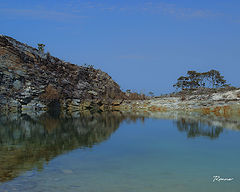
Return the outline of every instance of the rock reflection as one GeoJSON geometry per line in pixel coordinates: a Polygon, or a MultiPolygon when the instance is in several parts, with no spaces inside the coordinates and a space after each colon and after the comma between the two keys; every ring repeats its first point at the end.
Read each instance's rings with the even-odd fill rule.
{"type": "Polygon", "coordinates": [[[120,113],[116,112],[108,113],[97,113],[91,114],[89,111],[84,113],[80,113],[74,117],[66,115],[54,116],[48,114],[44,114],[37,118],[31,117],[27,115],[19,115],[18,117],[6,116],[0,117],[0,181],[3,182],[13,179],[22,173],[22,172],[36,168],[40,171],[43,167],[43,165],[53,158],[61,154],[72,150],[78,148],[91,147],[109,138],[112,133],[117,130],[120,124],[124,119],[135,120],[138,118],[136,117],[128,118],[120,113]]]}

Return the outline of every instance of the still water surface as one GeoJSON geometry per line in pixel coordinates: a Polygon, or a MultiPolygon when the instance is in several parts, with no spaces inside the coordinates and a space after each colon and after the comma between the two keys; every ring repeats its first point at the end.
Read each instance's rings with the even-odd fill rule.
{"type": "Polygon", "coordinates": [[[185,119],[171,120],[154,119],[116,113],[86,113],[77,115],[79,117],[51,115],[44,114],[39,117],[31,117],[27,115],[0,117],[0,192],[79,192],[166,192],[205,192],[240,191],[240,132],[236,130],[231,130],[224,127],[203,123],[198,119],[189,121],[185,119]],[[231,181],[212,182],[215,175],[225,178],[235,178],[231,181]]]}

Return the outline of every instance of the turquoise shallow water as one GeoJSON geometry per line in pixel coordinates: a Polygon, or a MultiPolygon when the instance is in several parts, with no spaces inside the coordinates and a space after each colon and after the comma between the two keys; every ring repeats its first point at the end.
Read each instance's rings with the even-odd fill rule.
{"type": "Polygon", "coordinates": [[[219,127],[199,124],[199,121],[193,122],[170,120],[135,118],[110,114],[99,115],[81,116],[77,118],[64,118],[44,116],[39,119],[35,119],[28,117],[23,117],[15,119],[2,118],[0,127],[1,145],[1,154],[0,177],[1,181],[0,192],[11,191],[38,192],[44,191],[51,192],[76,192],[80,191],[89,192],[167,192],[203,192],[240,191],[240,150],[240,132],[219,127]],[[212,182],[215,175],[227,178],[235,178],[231,181],[212,182]]]}

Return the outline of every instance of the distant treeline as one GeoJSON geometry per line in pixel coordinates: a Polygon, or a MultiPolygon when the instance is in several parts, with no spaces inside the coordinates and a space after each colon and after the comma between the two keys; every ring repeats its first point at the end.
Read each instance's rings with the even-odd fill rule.
{"type": "Polygon", "coordinates": [[[187,74],[189,76],[182,76],[177,79],[177,83],[172,86],[176,88],[179,89],[191,89],[195,88],[204,87],[215,88],[228,86],[228,84],[226,84],[226,81],[219,71],[215,70],[209,70],[211,71],[201,73],[194,71],[188,71],[187,74]]]}

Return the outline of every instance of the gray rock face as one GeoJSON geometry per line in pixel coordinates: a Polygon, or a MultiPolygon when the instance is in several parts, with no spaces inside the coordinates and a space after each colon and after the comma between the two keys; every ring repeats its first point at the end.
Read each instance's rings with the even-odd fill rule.
{"type": "Polygon", "coordinates": [[[18,103],[17,107],[31,108],[33,107],[25,107],[34,104],[45,107],[53,102],[60,102],[62,100],[69,100],[78,99],[82,101],[86,100],[90,100],[115,99],[122,93],[118,84],[112,80],[112,78],[106,73],[91,67],[84,67],[65,62],[49,54],[41,53],[36,49],[25,44],[21,43],[10,37],[1,35],[0,36],[0,108],[15,108],[17,102],[18,103]]]}
{"type": "Polygon", "coordinates": [[[22,85],[21,81],[17,80],[13,82],[13,87],[17,90],[18,90],[22,88],[22,85]]]}

